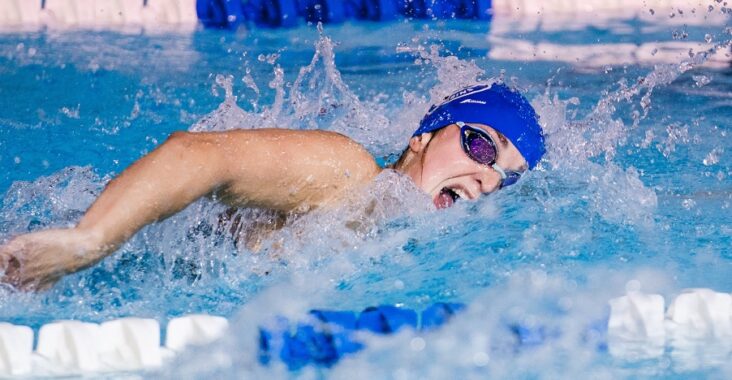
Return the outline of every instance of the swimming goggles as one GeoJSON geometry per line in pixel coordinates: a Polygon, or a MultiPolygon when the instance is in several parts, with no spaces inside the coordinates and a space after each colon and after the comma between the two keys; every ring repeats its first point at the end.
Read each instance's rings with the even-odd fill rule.
{"type": "Polygon", "coordinates": [[[490,167],[500,174],[501,178],[499,189],[516,183],[523,173],[503,169],[499,165],[495,163],[497,156],[497,148],[495,143],[491,136],[483,130],[469,126],[463,122],[459,121],[455,123],[460,127],[461,145],[465,153],[473,160],[479,163],[490,167]]]}

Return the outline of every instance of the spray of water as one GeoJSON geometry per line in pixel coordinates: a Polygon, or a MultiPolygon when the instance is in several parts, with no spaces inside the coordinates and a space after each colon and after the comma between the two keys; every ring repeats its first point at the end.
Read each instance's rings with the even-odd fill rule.
{"type": "MultiPolygon", "coordinates": [[[[617,151],[650,113],[653,90],[669,84],[707,58],[709,50],[676,65],[659,66],[632,84],[620,82],[615,90],[607,91],[585,116],[578,117],[579,98],[561,99],[549,84],[541,94],[529,92],[547,135],[549,154],[539,170],[531,172],[518,185],[475,203],[460,203],[449,210],[435,214],[428,201],[407,178],[387,170],[368,187],[335,209],[318,210],[306,215],[281,215],[264,210],[230,210],[210,199],[202,199],[168,220],[149,226],[91,272],[71,276],[49,293],[36,296],[2,290],[2,313],[10,316],[25,315],[42,321],[49,312],[60,318],[100,320],[127,314],[165,319],[170,315],[199,311],[233,316],[234,331],[221,342],[186,354],[165,373],[171,377],[235,376],[287,377],[284,366],[262,367],[256,361],[256,328],[278,314],[295,319],[313,307],[357,310],[373,302],[406,303],[416,308],[440,300],[457,300],[471,303],[467,313],[438,333],[421,336],[407,330],[389,339],[366,336],[370,347],[361,355],[347,360],[327,374],[340,379],[364,372],[377,377],[476,378],[520,375],[530,377],[588,373],[590,367],[596,377],[613,378],[625,372],[604,363],[582,322],[603,318],[604,304],[630,278],[641,278],[650,291],[667,292],[670,286],[665,275],[590,271],[577,277],[572,259],[602,258],[608,253],[592,251],[598,240],[618,246],[618,256],[634,260],[638,245],[612,240],[638,227],[659,232],[654,220],[659,200],[636,168],[616,163],[617,151]],[[513,351],[514,339],[503,327],[510,321],[543,325],[563,333],[551,343],[527,352],[513,351]],[[618,114],[620,104],[637,104],[628,126],[618,114]],[[587,220],[589,228],[576,228],[575,220],[587,220]],[[435,295],[424,289],[444,289],[435,295]]],[[[376,100],[361,100],[345,83],[335,65],[335,44],[324,34],[316,41],[314,57],[289,85],[275,55],[263,56],[261,61],[272,66],[271,90],[275,93],[272,105],[259,105],[260,91],[246,69],[242,81],[257,94],[250,112],[239,107],[233,90],[235,77],[215,76],[215,89],[225,91],[220,106],[191,127],[191,131],[218,131],[231,129],[287,126],[304,129],[327,129],[347,134],[373,150],[399,149],[428,106],[464,85],[505,81],[503,77],[489,78],[475,62],[444,55],[437,46],[401,46],[398,51],[414,54],[417,63],[433,74],[427,96],[403,90],[403,110],[390,119],[376,100]]],[[[13,234],[41,228],[73,224],[107,181],[86,168],[71,168],[31,183],[16,183],[4,198],[2,230],[13,234]]],[[[306,378],[323,374],[308,368],[300,375],[306,378]]],[[[683,141],[681,131],[666,146],[683,141]]],[[[729,42],[720,42],[715,49],[729,49],[729,42]]]]}

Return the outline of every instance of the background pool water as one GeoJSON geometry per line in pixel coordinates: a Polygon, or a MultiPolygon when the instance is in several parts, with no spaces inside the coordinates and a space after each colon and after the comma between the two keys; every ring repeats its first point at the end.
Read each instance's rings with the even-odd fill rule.
{"type": "MultiPolygon", "coordinates": [[[[181,314],[199,312],[228,316],[235,327],[223,341],[188,354],[156,377],[264,376],[413,378],[556,377],[729,376],[730,345],[700,344],[691,354],[669,348],[659,357],[615,357],[582,338],[587,326],[605,317],[607,300],[635,289],[671,296],[690,286],[732,292],[732,147],[732,72],[729,65],[729,19],[712,22],[679,21],[680,14],[671,20],[612,19],[533,29],[518,21],[481,23],[467,21],[363,23],[289,29],[198,30],[192,33],[109,31],[47,31],[0,34],[0,226],[0,242],[22,232],[74,224],[108,180],[175,131],[270,127],[337,130],[354,138],[384,162],[400,152],[428,106],[460,86],[481,81],[501,80],[520,88],[536,106],[547,134],[549,154],[540,167],[509,189],[442,211],[433,210],[428,199],[404,178],[388,171],[342,207],[290,219],[283,229],[261,239],[259,249],[235,244],[221,215],[226,209],[208,198],[195,203],[180,214],[142,230],[116,253],[95,267],[67,277],[46,293],[28,294],[0,288],[0,320],[37,327],[56,318],[101,321],[131,315],[155,318],[162,322],[181,314]],[[375,304],[398,304],[420,309],[439,301],[465,302],[470,310],[441,331],[421,337],[407,331],[388,339],[372,338],[368,349],[330,369],[309,368],[290,374],[280,365],[265,367],[256,363],[255,327],[277,315],[301,316],[310,308],[357,310],[375,304]],[[507,320],[559,328],[563,336],[533,350],[512,351],[502,327],[507,320]],[[629,45],[639,47],[624,64],[616,60],[629,45]],[[703,52],[717,50],[716,59],[703,52]]],[[[240,210],[243,234],[276,218],[262,210],[240,210]]]]}

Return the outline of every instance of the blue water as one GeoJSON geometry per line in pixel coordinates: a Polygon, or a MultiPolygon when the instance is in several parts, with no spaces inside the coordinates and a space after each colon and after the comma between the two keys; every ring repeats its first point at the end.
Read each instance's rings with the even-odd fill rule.
{"type": "MultiPolygon", "coordinates": [[[[498,56],[493,25],[453,21],[428,23],[354,24],[326,27],[323,37],[313,26],[287,30],[208,31],[130,34],[90,31],[9,33],[0,35],[0,225],[0,242],[22,232],[75,223],[108,180],[177,130],[211,130],[270,126],[338,130],[364,144],[377,158],[387,161],[400,151],[428,105],[459,85],[500,78],[521,88],[539,109],[550,143],[548,159],[518,185],[474,202],[460,202],[452,209],[436,212],[405,178],[388,172],[344,207],[289,220],[283,229],[262,240],[259,252],[235,246],[229,234],[216,232],[222,206],[204,199],[174,217],[144,229],[118,252],[93,268],[67,277],[47,293],[27,294],[4,290],[0,294],[0,320],[37,327],[54,319],[98,321],[133,315],[161,320],[197,311],[228,316],[236,327],[225,340],[186,357],[163,372],[171,377],[299,376],[344,378],[358,372],[381,378],[586,377],[659,377],[720,376],[731,373],[729,364],[702,360],[689,364],[669,350],[663,357],[637,361],[614,358],[580,339],[581,327],[605,317],[607,300],[636,287],[671,298],[689,286],[732,292],[732,130],[732,77],[729,64],[706,65],[685,53],[665,63],[641,62],[600,66],[562,60],[532,60],[498,56]],[[289,374],[282,368],[256,365],[254,327],[276,314],[301,315],[310,308],[360,309],[374,304],[395,303],[419,309],[440,300],[471,304],[470,312],[442,331],[425,337],[425,348],[415,350],[411,333],[372,342],[372,347],[333,368],[289,374]],[[564,338],[527,352],[505,352],[499,326],[508,319],[555,326],[565,331],[564,338]],[[372,202],[375,206],[372,217],[363,214],[372,202]]],[[[591,25],[572,31],[506,33],[502,37],[567,46],[582,44],[614,52],[617,44],[703,43],[708,33],[718,45],[730,39],[726,24],[649,26],[637,20],[619,20],[614,27],[591,25]]],[[[272,214],[259,210],[241,210],[245,229],[274,220],[272,214]]]]}

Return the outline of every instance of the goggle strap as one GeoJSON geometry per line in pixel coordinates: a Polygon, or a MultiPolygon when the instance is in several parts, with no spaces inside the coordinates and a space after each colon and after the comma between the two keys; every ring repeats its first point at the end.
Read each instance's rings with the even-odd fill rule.
{"type": "Polygon", "coordinates": [[[492,166],[493,169],[500,174],[502,180],[504,180],[507,178],[507,174],[506,173],[498,164],[494,163],[492,166]]]}

